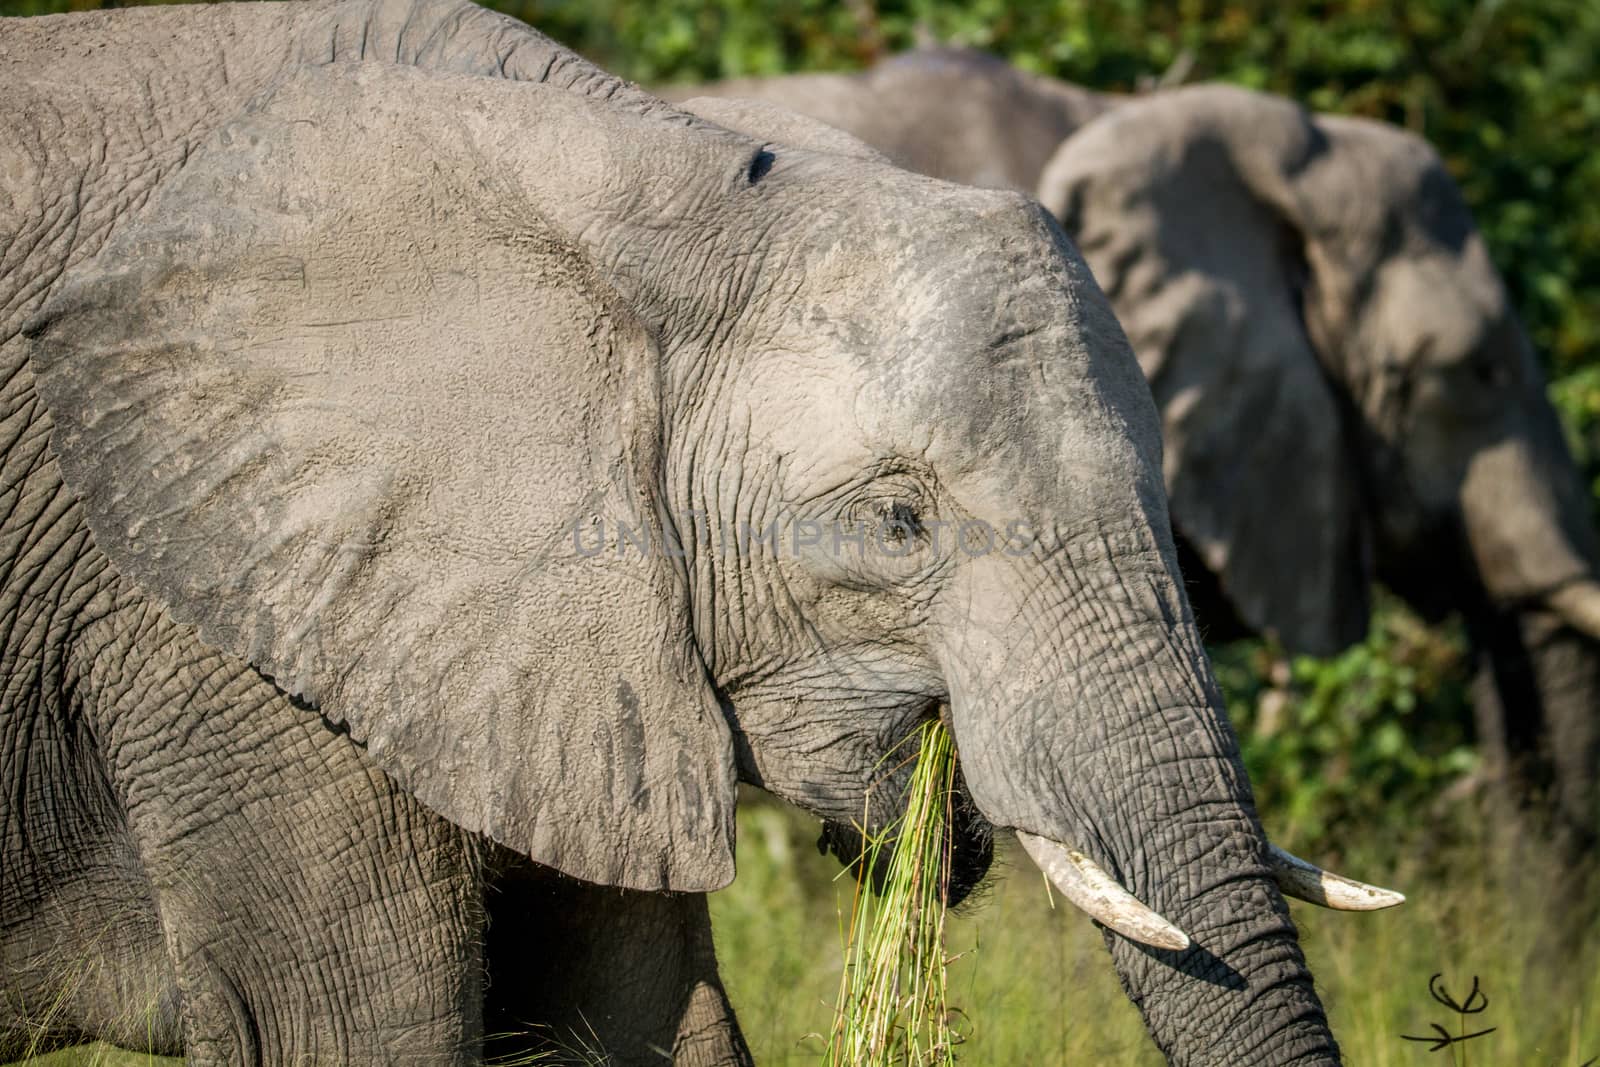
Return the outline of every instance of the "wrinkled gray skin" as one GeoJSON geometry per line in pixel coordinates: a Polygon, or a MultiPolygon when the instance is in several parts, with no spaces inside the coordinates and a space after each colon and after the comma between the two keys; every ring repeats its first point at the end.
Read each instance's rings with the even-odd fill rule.
{"type": "MultiPolygon", "coordinates": [[[[188,1055],[193,1063],[438,1063],[476,1061],[483,1033],[591,1031],[625,1063],[649,1059],[651,1046],[677,1050],[679,1063],[728,1064],[749,1061],[716,973],[704,896],[631,892],[568,881],[439,817],[381,771],[382,763],[221,647],[204,642],[105,557],[88,530],[95,514],[64,486],[21,329],[77,268],[80,286],[95,273],[94,258],[127,232],[245,103],[298,63],[376,58],[438,69],[525,79],[647,106],[639,96],[518,24],[463,4],[396,3],[168,9],[0,22],[0,350],[5,365],[3,487],[4,691],[0,727],[0,1057],[90,1038],[188,1055]]],[[[114,460],[125,483],[144,477],[150,459],[132,444],[114,460]]],[[[133,315],[144,296],[131,293],[114,314],[133,315]]]]}
{"type": "MultiPolygon", "coordinates": [[[[776,139],[733,133],[646,98],[516,23],[453,3],[143,10],[3,24],[5,216],[5,703],[0,708],[0,1033],[179,1047],[195,1062],[471,1063],[489,1033],[540,1025],[593,1031],[621,1062],[741,1063],[746,1058],[715,974],[703,895],[732,878],[734,783],[741,777],[836,821],[892,815],[901,778],[880,779],[888,750],[947,704],[971,801],[989,822],[1078,847],[1195,939],[1181,954],[1109,940],[1116,969],[1174,1064],[1335,1064],[1339,1058],[1266,858],[1245,775],[1180,584],[1161,479],[1159,421],[1126,340],[1072,246],[1035,202],[915,176],[791,120],[776,139]],[[714,542],[698,512],[724,529],[861,521],[883,538],[881,551],[714,542]],[[975,518],[1029,530],[1016,555],[959,546],[934,524],[975,518]],[[657,548],[612,551],[622,522],[657,548]]],[[[957,848],[980,873],[988,854],[974,814],[957,848]]]]}
{"type": "Polygon", "coordinates": [[[1041,179],[1040,198],[1077,238],[1127,330],[1163,413],[1167,479],[1176,529],[1215,584],[1193,591],[1201,617],[1225,637],[1229,615],[1249,629],[1275,631],[1290,650],[1329,654],[1365,633],[1368,587],[1375,576],[1431,618],[1460,611],[1486,663],[1476,691],[1480,733],[1493,775],[1512,778],[1524,798],[1548,791],[1547,812],[1561,842],[1578,853],[1594,844],[1600,750],[1600,660],[1593,580],[1600,567],[1585,488],[1565,445],[1539,366],[1458,189],[1434,151],[1420,139],[1383,123],[1315,115],[1279,98],[1216,85],[1180,90],[1133,102],[1090,124],[1060,147],[1041,179]]]}
{"type": "Polygon", "coordinates": [[[1209,640],[1274,632],[1290,651],[1329,655],[1364,635],[1371,578],[1378,577],[1431,619],[1456,610],[1464,616],[1483,665],[1473,693],[1487,770],[1519,799],[1537,798],[1559,841],[1577,853],[1593,846],[1600,816],[1600,651],[1594,614],[1578,626],[1552,599],[1582,595],[1598,566],[1585,489],[1567,451],[1526,339],[1455,185],[1424,142],[1382,124],[1311,115],[1282,100],[1213,86],[1134,97],[1110,97],[1015,70],[996,58],[966,50],[926,50],[894,57],[863,73],[732,80],[692,91],[759,98],[857,134],[902,165],[963,183],[1033,190],[1073,234],[1129,333],[1163,414],[1168,489],[1191,599],[1209,640]]]}

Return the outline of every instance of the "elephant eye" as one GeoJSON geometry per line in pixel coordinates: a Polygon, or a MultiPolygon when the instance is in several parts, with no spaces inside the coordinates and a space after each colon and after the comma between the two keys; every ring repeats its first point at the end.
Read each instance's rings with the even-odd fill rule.
{"type": "Polygon", "coordinates": [[[881,503],[878,509],[879,536],[885,544],[901,547],[924,538],[926,531],[919,514],[913,506],[903,501],[881,503]]]}

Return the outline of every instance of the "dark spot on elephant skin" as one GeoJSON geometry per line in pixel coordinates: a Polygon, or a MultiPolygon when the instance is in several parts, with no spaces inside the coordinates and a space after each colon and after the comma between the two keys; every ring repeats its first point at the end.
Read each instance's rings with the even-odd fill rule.
{"type": "Polygon", "coordinates": [[[646,808],[649,802],[649,789],[644,783],[645,749],[645,735],[638,698],[630,684],[619,677],[617,691],[620,713],[617,720],[614,785],[620,784],[631,806],[646,808]]]}

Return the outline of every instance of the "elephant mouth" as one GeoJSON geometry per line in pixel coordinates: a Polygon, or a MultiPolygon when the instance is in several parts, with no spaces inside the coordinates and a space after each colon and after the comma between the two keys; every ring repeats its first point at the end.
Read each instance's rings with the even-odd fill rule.
{"type": "MultiPolygon", "coordinates": [[[[981,813],[968,792],[958,760],[955,786],[951,799],[952,837],[948,870],[943,874],[944,903],[953,908],[968,900],[985,881],[993,859],[994,827],[981,813]]],[[[817,844],[820,853],[833,855],[857,878],[861,878],[867,840],[859,823],[825,819],[817,844]]],[[[875,893],[881,893],[893,855],[892,844],[878,852],[871,869],[866,874],[875,893]]],[[[876,833],[891,820],[878,818],[872,830],[876,833]]]]}

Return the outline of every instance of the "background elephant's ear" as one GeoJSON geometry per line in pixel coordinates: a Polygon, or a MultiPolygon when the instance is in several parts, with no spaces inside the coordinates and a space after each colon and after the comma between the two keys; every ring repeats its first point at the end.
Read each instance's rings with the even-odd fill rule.
{"type": "Polygon", "coordinates": [[[1308,252],[1290,177],[1323,149],[1319,133],[1294,105],[1240,90],[1206,87],[1163,94],[1124,105],[1088,124],[1059,148],[1041,179],[1040,199],[1074,235],[1129,335],[1162,412],[1166,478],[1175,526],[1217,578],[1239,619],[1255,629],[1277,634],[1290,649],[1325,655],[1359,639],[1367,623],[1368,548],[1358,484],[1335,393],[1306,329],[1302,311],[1308,252]]]}
{"type": "Polygon", "coordinates": [[[120,570],[211,644],[241,657],[348,729],[380,766],[445,816],[577,878],[641,889],[712,890],[731,880],[734,786],[731,734],[688,631],[685,579],[661,497],[663,404],[653,339],[564,224],[598,234],[612,198],[620,211],[647,212],[652,195],[617,167],[643,152],[668,195],[681,195],[686,174],[706,158],[743,182],[745,148],[729,135],[639,118],[555,89],[365,65],[306,73],[219,133],[30,327],[38,388],[54,420],[54,448],[100,547],[120,570]],[[626,554],[615,550],[620,523],[631,533],[626,554]]]}

